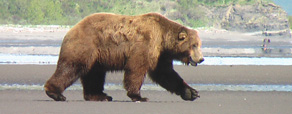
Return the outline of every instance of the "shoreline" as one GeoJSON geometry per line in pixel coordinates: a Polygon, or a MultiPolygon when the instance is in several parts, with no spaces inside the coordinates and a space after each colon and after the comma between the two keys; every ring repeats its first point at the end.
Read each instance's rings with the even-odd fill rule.
{"type": "MultiPolygon", "coordinates": [[[[260,57],[292,57],[292,38],[279,38],[275,37],[255,36],[245,33],[235,32],[223,30],[212,28],[206,29],[202,28],[198,28],[200,38],[202,41],[202,51],[205,56],[237,56],[260,57]],[[263,43],[263,39],[270,39],[271,43],[267,44],[267,47],[263,47],[263,43]],[[267,48],[267,51],[262,51],[263,48],[267,48]]],[[[21,28],[0,26],[0,53],[9,54],[51,54],[55,55],[59,54],[60,47],[62,42],[63,38],[69,30],[70,28],[66,27],[54,26],[41,26],[33,28],[25,27],[21,28]]]]}
{"type": "MultiPolygon", "coordinates": [[[[268,65],[273,66],[271,65],[288,66],[292,66],[292,57],[280,57],[282,58],[276,57],[238,57],[240,56],[232,57],[210,57],[206,56],[204,57],[205,61],[202,63],[198,65],[208,65],[212,66],[221,65],[252,65],[259,66],[268,65]]],[[[0,64],[5,65],[56,65],[58,60],[58,55],[27,55],[19,54],[21,55],[9,54],[0,54],[0,64]]],[[[172,65],[186,65],[180,61],[174,60],[172,65]]]]}
{"type": "MultiPolygon", "coordinates": [[[[232,92],[291,92],[292,94],[292,85],[288,85],[282,84],[278,85],[270,84],[224,84],[189,84],[189,86],[201,92],[225,92],[223,91],[232,92]]],[[[29,91],[44,91],[44,85],[38,84],[31,84],[33,85],[25,84],[0,84],[0,91],[11,90],[16,90],[20,91],[24,90],[29,91]]],[[[166,91],[165,89],[158,85],[154,83],[148,84],[150,83],[146,84],[142,84],[141,91],[166,91]]],[[[123,84],[111,83],[106,83],[103,88],[107,91],[116,91],[125,90],[123,86],[123,84]]],[[[67,91],[78,91],[83,90],[82,85],[80,84],[74,84],[72,85],[65,90],[67,91]]]]}

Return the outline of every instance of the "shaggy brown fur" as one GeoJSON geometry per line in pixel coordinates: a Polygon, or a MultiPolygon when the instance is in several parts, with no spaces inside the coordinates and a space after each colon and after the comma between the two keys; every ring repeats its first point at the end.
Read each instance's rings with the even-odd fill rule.
{"type": "Polygon", "coordinates": [[[103,92],[106,72],[109,71],[124,70],[124,86],[128,93],[126,94],[134,101],[146,101],[149,99],[140,97],[140,89],[147,72],[152,80],[171,92],[181,96],[185,100],[195,100],[198,96],[197,91],[188,86],[173,69],[172,61],[176,59],[188,64],[196,65],[204,60],[200,50],[201,44],[197,31],[190,29],[172,21],[157,13],[151,13],[135,16],[129,16],[101,13],[89,15],[73,27],[66,35],[62,44],[56,71],[46,83],[45,88],[47,95],[57,101],[65,101],[66,99],[62,94],[64,90],[75,82],[79,78],[81,78],[84,94],[84,99],[92,101],[111,101],[112,97],[108,96],[103,92]]]}

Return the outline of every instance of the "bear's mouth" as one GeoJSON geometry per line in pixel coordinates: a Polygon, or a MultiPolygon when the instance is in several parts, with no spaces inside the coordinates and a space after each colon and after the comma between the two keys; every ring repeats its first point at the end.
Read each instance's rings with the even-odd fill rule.
{"type": "Polygon", "coordinates": [[[190,58],[189,63],[193,66],[197,66],[198,63],[192,60],[192,58],[190,58]]]}
{"type": "Polygon", "coordinates": [[[202,63],[204,60],[204,58],[199,59],[199,60],[200,61],[196,62],[192,59],[192,57],[189,58],[189,63],[193,66],[197,66],[198,64],[198,63],[202,63]]]}

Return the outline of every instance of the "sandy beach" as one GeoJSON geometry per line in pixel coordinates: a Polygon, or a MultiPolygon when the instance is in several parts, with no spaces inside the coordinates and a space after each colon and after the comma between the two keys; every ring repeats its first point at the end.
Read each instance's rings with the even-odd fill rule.
{"type": "MultiPolygon", "coordinates": [[[[114,98],[112,102],[88,102],[83,100],[82,89],[71,90],[67,90],[63,93],[67,98],[67,102],[56,102],[49,98],[42,89],[42,86],[46,81],[54,72],[56,65],[48,65],[6,64],[0,64],[0,114],[17,114],[21,113],[28,114],[41,114],[45,113],[50,114],[78,114],[82,113],[91,114],[184,114],[290,114],[292,111],[292,94],[291,90],[285,91],[264,91],[260,90],[248,91],[238,88],[235,90],[204,90],[200,89],[199,93],[201,97],[193,102],[183,101],[180,97],[163,90],[146,89],[141,91],[142,96],[150,98],[150,102],[131,102],[126,95],[126,91],[122,89],[107,89],[104,91],[114,98]],[[22,88],[6,88],[3,86],[14,86],[15,84],[25,86],[22,88]],[[38,89],[34,89],[28,88],[34,85],[38,85],[38,89]]],[[[287,85],[290,87],[292,83],[292,65],[200,65],[197,67],[178,65],[174,66],[174,68],[188,84],[216,84],[214,85],[226,84],[231,86],[240,85],[260,85],[268,88],[271,85],[278,85],[281,87],[287,85]]],[[[205,56],[225,57],[236,56],[259,57],[280,57],[291,58],[292,46],[291,38],[270,38],[272,43],[267,48],[272,50],[270,54],[262,51],[262,47],[264,37],[213,29],[209,30],[201,29],[199,30],[203,45],[202,51],[205,56]]],[[[0,54],[31,55],[58,55],[61,43],[64,36],[69,29],[67,28],[60,28],[58,26],[31,28],[27,27],[17,28],[18,27],[0,26],[0,54]]],[[[123,78],[123,72],[107,73],[106,83],[119,85],[121,86],[123,78]]],[[[151,80],[146,77],[144,84],[153,84],[151,80]]],[[[75,84],[81,84],[78,80],[75,84]]]]}
{"type": "MultiPolygon", "coordinates": [[[[288,84],[292,84],[291,72],[292,66],[244,66],[246,65],[240,66],[226,66],[228,65],[220,66],[215,66],[205,65],[194,67],[190,66],[178,65],[174,67],[175,69],[186,82],[192,84],[252,84],[281,84],[285,85],[288,84]]],[[[1,74],[0,79],[0,84],[44,84],[49,77],[55,72],[56,65],[0,65],[0,70],[1,74]]],[[[107,73],[106,82],[111,83],[122,84],[123,76],[123,72],[116,72],[114,73],[107,73]]],[[[146,77],[144,84],[151,83],[153,82],[146,77]]],[[[80,83],[78,80],[76,83],[80,83]]]]}
{"type": "MultiPolygon", "coordinates": [[[[207,114],[232,114],[236,113],[241,114],[257,114],[261,113],[270,114],[289,114],[292,110],[292,105],[291,92],[270,92],[232,91],[200,91],[201,98],[192,102],[183,101],[180,97],[172,94],[166,91],[142,90],[141,92],[143,97],[148,97],[151,101],[144,103],[139,103],[131,102],[129,98],[126,95],[126,91],[122,90],[106,90],[105,92],[113,97],[113,102],[88,102],[83,100],[82,90],[68,90],[63,93],[67,98],[67,102],[56,102],[45,95],[44,91],[40,90],[27,90],[8,89],[4,90],[0,90],[0,114],[15,113],[78,113],[93,113],[116,114],[121,114],[125,113],[130,114],[135,114],[139,113],[144,114],[159,114],[163,113],[172,114],[190,114],[194,113],[207,114]]],[[[234,84],[291,84],[292,82],[290,75],[292,66],[209,66],[205,65],[203,66],[194,67],[188,66],[175,66],[176,71],[190,84],[201,83],[234,84]]],[[[0,70],[1,74],[0,81],[1,84],[42,84],[51,76],[55,69],[55,65],[0,65],[0,70]]],[[[106,81],[108,83],[122,83],[122,72],[108,74],[106,81]]],[[[145,83],[153,83],[148,79],[146,79],[145,83]]]]}
{"type": "Polygon", "coordinates": [[[65,94],[69,100],[65,102],[57,102],[53,101],[46,96],[43,91],[18,91],[7,90],[5,91],[0,91],[0,114],[17,114],[21,113],[28,114],[41,114],[45,113],[52,114],[78,114],[82,113],[91,114],[236,114],[290,114],[292,110],[292,105],[291,93],[281,92],[230,92],[226,91],[220,92],[200,92],[201,98],[193,102],[182,101],[179,97],[172,95],[167,92],[155,91],[144,91],[141,93],[151,99],[149,102],[141,103],[130,102],[129,98],[125,95],[125,91],[108,91],[106,92],[117,100],[110,102],[87,102],[82,99],[82,91],[66,91],[65,94]]]}

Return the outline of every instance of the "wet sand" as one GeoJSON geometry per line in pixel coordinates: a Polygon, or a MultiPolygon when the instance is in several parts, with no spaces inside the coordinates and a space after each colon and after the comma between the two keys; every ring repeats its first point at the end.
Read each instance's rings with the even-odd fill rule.
{"type": "MultiPolygon", "coordinates": [[[[173,67],[187,83],[198,84],[292,84],[292,76],[291,78],[292,70],[292,66],[246,66],[248,65],[238,66],[237,65],[231,66],[228,65],[220,66],[199,65],[198,67],[179,65],[177,65],[173,67]]],[[[44,84],[47,79],[53,74],[56,68],[56,65],[0,65],[0,70],[1,74],[0,79],[0,84],[15,84],[13,83],[22,84],[44,84]]],[[[122,83],[123,77],[123,72],[116,72],[114,73],[107,73],[106,82],[109,83],[122,83]]],[[[150,79],[146,78],[144,83],[153,83],[150,79]]]]}
{"type": "MultiPolygon", "coordinates": [[[[45,95],[44,91],[38,90],[14,90],[0,90],[0,114],[13,113],[90,113],[119,114],[124,113],[131,114],[135,114],[139,113],[144,114],[154,114],[159,113],[176,114],[180,113],[185,114],[197,113],[202,114],[231,114],[235,113],[240,114],[257,114],[261,113],[268,114],[287,114],[292,112],[292,105],[291,92],[256,92],[234,91],[200,91],[201,98],[198,99],[192,102],[183,101],[180,97],[166,91],[144,90],[141,91],[142,96],[147,97],[151,100],[145,103],[133,103],[126,95],[126,91],[122,90],[106,90],[105,92],[112,96],[114,101],[112,102],[87,102],[83,100],[82,90],[68,90],[63,93],[67,98],[67,102],[56,102],[45,95]]],[[[213,83],[222,84],[292,84],[291,73],[292,66],[204,66],[195,67],[189,66],[175,66],[176,71],[189,83],[205,83],[209,84],[213,83]]],[[[21,84],[42,84],[51,76],[55,69],[56,65],[0,65],[0,70],[1,74],[0,79],[0,84],[12,84],[16,83],[21,84]]],[[[108,74],[106,81],[109,83],[122,83],[122,72],[108,74]]],[[[151,83],[150,79],[146,79],[145,83],[151,83]]]]}
{"type": "Polygon", "coordinates": [[[125,93],[125,91],[107,91],[107,93],[114,97],[114,102],[87,102],[82,99],[82,91],[67,91],[64,93],[67,97],[68,101],[64,102],[57,102],[53,101],[46,96],[43,91],[21,91],[13,90],[15,91],[6,90],[4,91],[0,91],[0,114],[17,114],[21,113],[34,114],[46,113],[53,114],[78,114],[82,113],[91,114],[162,114],[290,114],[292,111],[292,105],[291,93],[281,92],[230,92],[226,91],[220,92],[200,92],[201,98],[192,102],[183,101],[178,97],[163,91],[144,91],[141,93],[151,99],[149,102],[141,103],[130,102],[125,93]]]}

